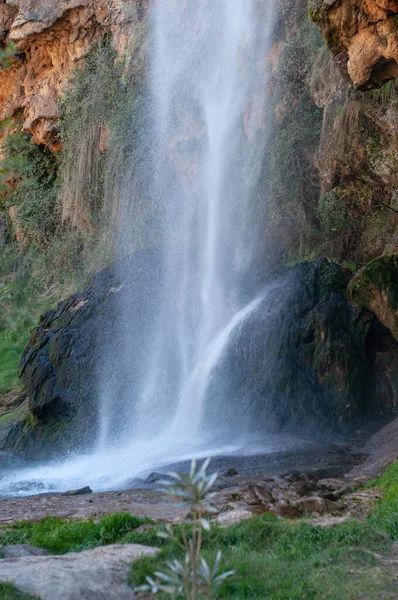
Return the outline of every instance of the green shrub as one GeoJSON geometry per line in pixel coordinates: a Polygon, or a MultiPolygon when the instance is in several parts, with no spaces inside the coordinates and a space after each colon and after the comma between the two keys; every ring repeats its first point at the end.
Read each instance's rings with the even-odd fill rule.
{"type": "Polygon", "coordinates": [[[5,144],[6,158],[3,162],[3,170],[10,171],[12,164],[14,178],[19,180],[16,188],[7,195],[3,201],[9,206],[16,205],[15,226],[22,232],[24,245],[31,243],[41,246],[48,244],[54,234],[57,223],[56,209],[58,190],[57,180],[58,172],[58,156],[52,152],[46,147],[33,144],[28,137],[18,131],[7,136],[5,144]]]}

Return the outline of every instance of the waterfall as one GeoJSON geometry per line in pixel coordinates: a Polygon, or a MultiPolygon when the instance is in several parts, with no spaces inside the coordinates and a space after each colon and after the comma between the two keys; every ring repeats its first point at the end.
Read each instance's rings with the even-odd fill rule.
{"type": "MultiPolygon", "coordinates": [[[[219,355],[228,340],[228,335],[253,305],[247,294],[261,239],[261,224],[265,198],[257,198],[257,189],[267,136],[267,87],[271,65],[268,55],[273,27],[274,3],[270,0],[156,0],[151,10],[153,41],[151,61],[151,93],[153,162],[151,192],[157,213],[157,241],[160,255],[162,277],[159,281],[155,313],[151,315],[145,334],[145,344],[139,349],[140,365],[136,367],[137,344],[129,324],[133,317],[128,307],[118,306],[119,317],[125,324],[121,351],[118,361],[123,361],[124,388],[117,399],[108,388],[104,396],[102,431],[108,432],[108,444],[123,443],[159,435],[169,428],[174,438],[198,435],[206,425],[202,420],[206,381],[215,365],[208,357],[219,355]]],[[[131,224],[126,220],[124,226],[127,236],[131,224]]]]}
{"type": "MultiPolygon", "coordinates": [[[[145,210],[152,215],[159,269],[153,271],[154,285],[150,290],[140,290],[139,299],[146,298],[137,317],[136,304],[127,301],[115,305],[117,346],[99,375],[101,409],[97,450],[90,455],[77,457],[63,464],[28,470],[23,475],[27,481],[41,481],[39,491],[61,490],[89,484],[97,490],[121,486],[132,477],[173,460],[240,450],[239,432],[231,430],[229,438],[221,448],[218,440],[208,438],[207,431],[217,431],[217,423],[206,423],[206,393],[210,379],[233,334],[261,301],[264,293],[256,278],[256,266],[260,252],[266,199],[259,191],[259,182],[269,133],[269,90],[272,62],[270,54],[277,0],[154,0],[151,7],[152,47],[148,107],[151,125],[148,135],[152,152],[148,159],[148,187],[152,202],[145,210]]],[[[128,239],[138,230],[134,218],[134,191],[126,188],[121,237],[128,239]]],[[[14,477],[3,481],[7,493],[13,493],[14,477]]],[[[266,451],[267,443],[263,442],[260,451],[266,451]]],[[[130,276],[122,270],[121,278],[130,276]]]]}

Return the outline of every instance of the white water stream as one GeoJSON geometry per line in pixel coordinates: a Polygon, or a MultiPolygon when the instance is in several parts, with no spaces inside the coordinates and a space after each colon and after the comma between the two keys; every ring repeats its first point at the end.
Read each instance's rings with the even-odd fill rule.
{"type": "MultiPolygon", "coordinates": [[[[96,489],[122,486],[131,478],[163,464],[191,457],[243,451],[271,451],[275,446],[266,442],[249,446],[242,432],[230,431],[230,441],[223,444],[208,438],[204,413],[208,383],[232,335],[262,300],[259,290],[254,290],[251,301],[247,290],[261,242],[262,207],[266,199],[257,197],[256,192],[268,137],[267,94],[271,64],[269,56],[275,13],[275,0],[156,0],[151,10],[153,42],[151,84],[154,121],[153,147],[154,159],[153,195],[159,220],[158,243],[162,258],[162,279],[156,313],[151,316],[144,347],[140,348],[130,331],[128,320],[134,318],[125,306],[119,306],[119,316],[126,324],[126,334],[120,345],[120,355],[108,358],[122,363],[127,393],[121,400],[107,380],[101,383],[102,414],[98,450],[93,454],[71,458],[63,463],[27,470],[18,474],[18,481],[44,482],[35,491],[61,490],[89,484],[96,489]],[[130,365],[137,363],[138,352],[140,368],[133,370],[130,365]]],[[[1,483],[0,489],[11,491],[16,477],[8,474],[1,483]]]]}

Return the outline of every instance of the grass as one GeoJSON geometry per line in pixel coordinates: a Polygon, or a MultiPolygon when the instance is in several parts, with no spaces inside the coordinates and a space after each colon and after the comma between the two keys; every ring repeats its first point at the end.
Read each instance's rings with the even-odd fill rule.
{"type": "Polygon", "coordinates": [[[37,598],[19,590],[13,585],[9,583],[4,583],[0,582],[0,596],[1,600],[34,600],[37,598]]]}
{"type": "MultiPolygon", "coordinates": [[[[219,549],[223,554],[222,569],[234,569],[237,575],[225,582],[219,594],[220,599],[275,600],[383,600],[397,598],[398,573],[379,564],[378,556],[389,552],[392,541],[398,540],[398,463],[388,469],[382,477],[371,484],[384,491],[383,498],[370,518],[361,522],[351,520],[333,527],[323,527],[299,520],[287,521],[265,514],[226,528],[214,526],[204,539],[204,556],[211,562],[219,549]]],[[[133,564],[129,579],[133,586],[140,584],[167,560],[181,556],[182,552],[175,540],[158,538],[157,533],[162,527],[148,520],[122,513],[102,517],[98,523],[91,521],[79,522],[48,518],[36,523],[26,522],[14,524],[0,536],[0,545],[26,543],[45,548],[55,554],[79,551],[110,543],[136,543],[160,547],[161,553],[155,558],[146,557],[133,564]],[[151,527],[137,529],[144,524],[154,525],[151,527]]],[[[27,596],[9,596],[16,599],[27,596]]]]}
{"type": "Polygon", "coordinates": [[[371,484],[383,491],[383,499],[379,504],[376,510],[370,518],[369,522],[376,529],[386,532],[392,541],[398,541],[398,462],[388,468],[381,478],[375,481],[371,484]]]}
{"type": "MultiPolygon", "coordinates": [[[[223,563],[221,569],[234,569],[238,575],[225,583],[218,597],[228,599],[238,598],[254,600],[308,600],[312,599],[333,600],[345,600],[361,598],[376,598],[382,584],[384,593],[392,592],[397,582],[383,571],[375,578],[375,571],[370,568],[377,565],[374,554],[388,551],[390,543],[386,536],[374,529],[370,524],[351,521],[337,527],[317,527],[303,522],[291,522],[261,516],[227,528],[213,528],[204,543],[204,557],[212,562],[218,549],[223,552],[223,563]]],[[[130,582],[134,585],[143,583],[146,576],[159,568],[163,562],[180,554],[178,548],[173,544],[163,542],[161,553],[156,559],[146,558],[133,565],[130,582]]],[[[131,533],[130,540],[139,543],[150,543],[152,539],[146,539],[147,534],[142,534],[138,537],[131,533]]]]}
{"type": "Polygon", "coordinates": [[[97,524],[93,520],[83,521],[69,521],[53,517],[49,517],[38,522],[31,522],[27,521],[16,523],[0,536],[0,545],[27,544],[47,549],[51,554],[64,554],[70,552],[77,552],[122,541],[140,525],[151,523],[149,519],[133,516],[128,513],[116,513],[102,517],[97,524]]]}

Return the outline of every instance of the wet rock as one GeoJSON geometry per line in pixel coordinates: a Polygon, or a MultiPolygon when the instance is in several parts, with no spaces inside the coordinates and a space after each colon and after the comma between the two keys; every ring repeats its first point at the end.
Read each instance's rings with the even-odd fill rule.
{"type": "Polygon", "coordinates": [[[0,581],[6,581],[10,582],[23,591],[48,600],[86,600],[90,598],[97,600],[107,600],[134,599],[135,595],[128,583],[128,575],[132,562],[143,556],[156,556],[158,549],[132,544],[106,546],[78,553],[72,553],[62,556],[33,556],[0,560],[0,581]]]}
{"type": "Polygon", "coordinates": [[[158,472],[151,472],[145,480],[145,484],[150,484],[159,483],[165,481],[171,481],[170,477],[167,476],[167,474],[158,472]]]}
{"type": "MultiPolygon", "coordinates": [[[[138,351],[136,361],[131,361],[130,368],[131,381],[126,381],[126,374],[120,372],[121,364],[117,362],[110,364],[108,356],[118,356],[119,346],[125,334],[122,323],[117,318],[119,301],[134,315],[134,325],[130,331],[134,339],[144,342],[147,325],[155,309],[156,297],[154,290],[159,280],[159,257],[155,252],[143,251],[120,261],[117,268],[109,268],[98,273],[89,287],[83,292],[75,294],[41,317],[39,325],[32,333],[21,360],[19,374],[28,392],[28,414],[24,413],[19,420],[13,421],[0,449],[11,449],[30,458],[40,458],[62,453],[81,444],[90,444],[93,439],[98,407],[97,381],[99,370],[108,382],[125,381],[126,390],[133,390],[140,359],[138,351]],[[100,357],[96,348],[102,348],[100,357]]],[[[122,415],[129,403],[122,393],[114,410],[122,415]]],[[[0,416],[0,431],[3,424],[0,416]]]]}
{"type": "MultiPolygon", "coordinates": [[[[243,423],[264,431],[317,433],[349,427],[359,418],[373,413],[376,397],[378,414],[384,414],[380,402],[380,386],[386,376],[381,362],[372,394],[368,394],[368,384],[372,371],[368,354],[368,332],[376,318],[369,313],[359,319],[358,310],[346,299],[347,271],[325,259],[298,264],[274,284],[257,307],[233,333],[207,388],[205,415],[209,423],[223,423],[227,429],[240,431],[243,423]]],[[[125,381],[113,410],[121,419],[131,413],[130,402],[141,371],[140,352],[130,361],[128,374],[124,373],[123,361],[110,361],[108,356],[118,356],[120,342],[127,336],[124,326],[117,317],[119,305],[124,305],[131,316],[128,342],[131,347],[145,344],[156,306],[161,263],[157,252],[141,251],[125,259],[116,267],[99,272],[85,292],[75,294],[41,317],[39,325],[32,333],[20,363],[20,375],[28,393],[24,411],[5,431],[0,449],[11,449],[19,454],[39,458],[62,453],[83,443],[88,445],[93,441],[98,403],[95,380],[100,370],[110,386],[125,381]]],[[[145,483],[156,483],[157,474],[151,474],[145,483]]],[[[176,383],[170,374],[170,391],[176,383]]]]}
{"type": "Polygon", "coordinates": [[[88,494],[92,494],[92,490],[88,485],[84,487],[76,490],[72,490],[64,492],[60,495],[65,496],[79,496],[88,494]]]}
{"type": "Polygon", "coordinates": [[[354,302],[367,308],[377,315],[378,319],[389,330],[398,341],[398,255],[391,255],[377,258],[363,268],[358,272],[350,283],[349,288],[349,292],[354,302]]]}
{"type": "Polygon", "coordinates": [[[229,477],[235,476],[238,475],[238,471],[235,468],[231,467],[224,473],[224,476],[229,477]]]}
{"type": "Polygon", "coordinates": [[[369,313],[359,319],[358,310],[346,299],[346,289],[350,273],[325,259],[319,260],[301,263],[289,271],[267,292],[258,306],[233,333],[207,388],[207,415],[209,422],[222,422],[225,427],[237,430],[251,418],[251,426],[267,431],[310,432],[319,435],[321,431],[339,430],[345,426],[354,425],[357,420],[374,411],[373,403],[378,401],[378,394],[370,396],[368,386],[370,368],[366,336],[375,317],[369,313]]]}

